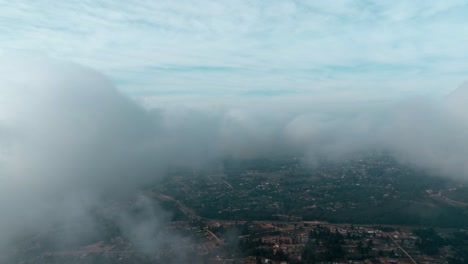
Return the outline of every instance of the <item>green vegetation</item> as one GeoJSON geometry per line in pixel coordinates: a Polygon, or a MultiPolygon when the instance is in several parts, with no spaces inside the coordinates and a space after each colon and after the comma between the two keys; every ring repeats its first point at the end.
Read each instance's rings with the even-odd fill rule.
{"type": "Polygon", "coordinates": [[[433,176],[426,172],[400,164],[387,156],[374,154],[338,163],[324,163],[311,169],[303,165],[296,158],[271,160],[225,160],[223,164],[225,173],[214,176],[192,177],[181,176],[160,186],[154,190],[170,196],[196,211],[198,215],[208,219],[237,220],[270,220],[274,221],[321,220],[338,223],[375,224],[390,224],[423,226],[468,228],[468,206],[461,206],[468,201],[461,191],[466,190],[462,183],[439,177],[433,176]]]}

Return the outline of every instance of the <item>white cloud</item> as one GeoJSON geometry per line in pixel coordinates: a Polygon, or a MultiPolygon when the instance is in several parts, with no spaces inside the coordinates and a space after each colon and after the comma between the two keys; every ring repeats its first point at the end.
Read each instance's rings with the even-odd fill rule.
{"type": "Polygon", "coordinates": [[[220,90],[227,94],[235,94],[240,91],[273,89],[294,90],[307,93],[321,88],[332,95],[336,90],[327,88],[332,81],[346,82],[346,89],[360,93],[359,88],[369,83],[397,83],[395,90],[404,85],[401,95],[410,90],[414,93],[421,93],[434,82],[443,84],[438,88],[445,92],[466,78],[461,70],[467,67],[468,52],[463,46],[468,40],[467,5],[462,1],[342,1],[338,3],[326,1],[296,1],[284,2],[218,1],[123,1],[70,1],[51,4],[45,0],[32,3],[9,2],[3,5],[0,11],[0,53],[21,52],[38,52],[88,65],[106,73],[125,91],[136,94],[144,90],[151,95],[151,90],[178,91],[188,93],[209,93],[220,90]],[[352,71],[348,70],[365,65],[374,70],[352,71]]]}
{"type": "MultiPolygon", "coordinates": [[[[468,144],[467,85],[463,86],[444,100],[436,101],[424,99],[407,101],[397,104],[368,99],[360,97],[349,99],[356,94],[345,89],[331,95],[323,91],[313,98],[292,94],[265,98],[250,96],[238,101],[238,97],[229,97],[230,101],[222,102],[214,95],[207,104],[207,96],[199,96],[199,100],[188,104],[166,98],[156,97],[158,108],[145,109],[115,89],[111,82],[97,72],[77,65],[48,60],[10,59],[2,57],[0,67],[0,209],[3,213],[0,222],[0,248],[24,231],[38,232],[56,224],[75,225],[76,216],[92,223],[84,225],[91,230],[93,221],[89,213],[90,208],[105,208],[109,205],[102,197],[118,198],[132,192],[143,184],[158,181],[167,167],[178,166],[202,168],[226,157],[270,157],[277,155],[303,154],[312,161],[317,157],[327,157],[334,160],[371,149],[387,150],[400,160],[430,170],[433,174],[466,180],[468,176],[468,144]]],[[[142,218],[129,218],[122,214],[122,224],[137,229],[125,231],[130,238],[139,237],[143,229],[154,223],[154,211],[145,209],[142,218]],[[127,225],[132,220],[136,225],[127,225]]],[[[140,242],[150,241],[158,246],[159,237],[155,235],[162,225],[156,224],[140,242]]],[[[81,233],[80,227],[70,230],[81,233]]],[[[150,97],[143,101],[151,105],[150,97]]],[[[70,238],[75,237],[71,231],[70,238]]]]}

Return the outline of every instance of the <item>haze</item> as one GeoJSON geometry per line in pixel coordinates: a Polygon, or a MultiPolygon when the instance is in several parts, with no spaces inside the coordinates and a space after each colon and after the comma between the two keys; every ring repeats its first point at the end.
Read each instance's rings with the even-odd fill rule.
{"type": "MultiPolygon", "coordinates": [[[[277,3],[252,3],[248,1],[205,3],[187,1],[143,3],[129,1],[118,3],[107,1],[52,3],[39,1],[34,3],[3,3],[0,12],[0,175],[1,246],[6,246],[24,230],[41,231],[55,224],[74,225],[77,218],[92,220],[89,216],[89,208],[108,206],[109,200],[131,197],[140,186],[160,180],[169,167],[208,168],[226,157],[247,158],[298,155],[309,165],[324,157],[332,161],[345,159],[356,153],[374,150],[387,151],[399,161],[431,171],[439,176],[468,181],[468,85],[463,83],[467,79],[468,5],[462,1],[394,1],[390,2],[344,1],[339,3],[296,1],[277,3]]],[[[164,224],[165,212],[150,206],[146,220],[134,219],[124,213],[116,217],[142,250],[161,241],[159,236],[146,236],[147,222],[164,224]]],[[[158,233],[160,226],[151,224],[149,233],[158,233]]]]}

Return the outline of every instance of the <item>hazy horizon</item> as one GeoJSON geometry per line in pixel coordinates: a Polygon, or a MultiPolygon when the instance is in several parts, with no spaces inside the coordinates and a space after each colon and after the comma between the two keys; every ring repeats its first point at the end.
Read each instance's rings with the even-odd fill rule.
{"type": "MultiPolygon", "coordinates": [[[[463,1],[344,1],[332,4],[326,1],[251,2],[247,1],[193,2],[127,2],[95,1],[53,3],[40,1],[33,3],[8,2],[0,5],[0,174],[0,233],[0,250],[24,232],[36,233],[56,224],[73,225],[76,218],[85,220],[89,233],[95,226],[89,210],[109,207],[109,200],[132,197],[140,202],[145,219],[134,218],[126,211],[114,214],[119,225],[143,252],[162,241],[158,235],[165,222],[166,212],[135,194],[141,186],[163,179],[167,167],[205,168],[226,157],[245,159],[281,155],[300,155],[304,162],[312,164],[322,158],[339,161],[370,150],[386,151],[400,162],[429,171],[438,177],[468,182],[468,85],[467,81],[468,4],[463,1]]],[[[82,230],[80,225],[71,231],[70,239],[82,230]]]]}

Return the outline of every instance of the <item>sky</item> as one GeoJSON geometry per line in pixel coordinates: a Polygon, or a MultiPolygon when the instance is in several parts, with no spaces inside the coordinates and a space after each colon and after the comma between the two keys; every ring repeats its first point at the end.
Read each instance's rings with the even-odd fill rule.
{"type": "Polygon", "coordinates": [[[109,77],[119,89],[134,97],[141,97],[161,103],[182,98],[231,97],[236,100],[254,98],[306,97],[323,101],[329,98],[360,102],[390,100],[419,96],[438,96],[447,94],[465,81],[468,67],[468,16],[468,1],[371,1],[365,0],[343,1],[184,1],[16,1],[0,0],[0,55],[23,54],[30,56],[45,56],[78,63],[93,68],[109,77]]]}
{"type": "MultiPolygon", "coordinates": [[[[434,175],[464,181],[468,180],[468,89],[467,77],[468,61],[468,1],[332,1],[192,1],[0,1],[0,212],[0,257],[22,232],[50,230],[57,222],[63,226],[75,226],[67,237],[75,239],[85,225],[93,233],[93,208],[109,208],[109,200],[129,199],[140,186],[161,180],[167,168],[180,167],[196,169],[222,170],[219,161],[225,158],[250,158],[299,155],[304,163],[312,165],[324,158],[337,162],[370,150],[385,151],[401,162],[427,171],[434,175]],[[76,226],[78,217],[91,223],[76,226]]],[[[141,207],[148,209],[143,219],[132,219],[125,210],[112,217],[119,220],[118,224],[136,244],[157,246],[166,239],[157,235],[164,222],[165,211],[143,201],[141,207]]]]}

